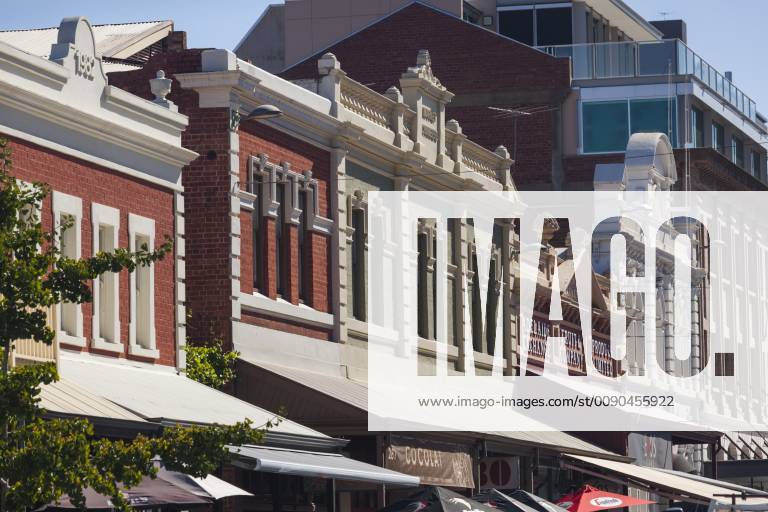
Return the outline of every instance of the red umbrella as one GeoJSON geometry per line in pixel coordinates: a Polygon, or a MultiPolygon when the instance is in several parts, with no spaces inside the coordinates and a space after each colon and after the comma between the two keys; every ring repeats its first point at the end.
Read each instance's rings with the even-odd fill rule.
{"type": "Polygon", "coordinates": [[[589,512],[656,503],[653,501],[640,499],[620,494],[612,493],[604,491],[586,484],[585,486],[575,492],[561,498],[557,504],[571,512],[589,512]]]}

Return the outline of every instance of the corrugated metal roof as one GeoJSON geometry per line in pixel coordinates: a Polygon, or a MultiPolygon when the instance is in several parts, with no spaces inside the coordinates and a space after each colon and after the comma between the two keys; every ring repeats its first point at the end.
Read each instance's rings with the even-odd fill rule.
{"type": "Polygon", "coordinates": [[[48,412],[70,415],[123,420],[141,422],[145,420],[137,415],[65,379],[58,381],[41,387],[40,406],[48,412]]]}
{"type": "MultiPolygon", "coordinates": [[[[60,373],[62,377],[86,389],[93,390],[103,397],[149,421],[172,423],[207,424],[231,424],[248,419],[252,420],[255,426],[260,426],[275,418],[275,414],[166,369],[157,369],[125,363],[102,362],[94,358],[74,357],[62,357],[60,361],[60,373]]],[[[293,421],[283,420],[272,432],[322,438],[327,436],[293,421]]]]}
{"type": "MultiPolygon", "coordinates": [[[[173,22],[169,20],[154,21],[118,24],[93,25],[93,29],[97,52],[105,57],[126,58],[131,55],[121,55],[121,52],[127,49],[133,54],[164,37],[173,30],[173,22]],[[140,47],[138,51],[131,51],[134,47],[140,47]]],[[[50,54],[51,46],[57,41],[58,27],[36,29],[0,31],[0,41],[4,42],[31,54],[47,58],[50,54]]]]}
{"type": "MultiPolygon", "coordinates": [[[[302,369],[290,368],[274,364],[244,359],[248,363],[262,368],[277,375],[324,394],[367,412],[368,408],[367,399],[367,384],[339,376],[316,373],[302,369]]],[[[624,458],[619,455],[599,447],[563,432],[549,431],[521,432],[517,431],[490,431],[476,433],[496,438],[500,441],[507,440],[526,444],[550,447],[564,453],[585,453],[612,458],[624,458]]]]}
{"type": "Polygon", "coordinates": [[[334,398],[363,411],[368,411],[367,397],[368,391],[366,384],[343,377],[308,371],[303,369],[291,368],[273,364],[254,361],[246,359],[248,363],[253,364],[280,376],[334,398]]]}
{"type": "Polygon", "coordinates": [[[564,453],[588,453],[599,457],[603,456],[616,459],[620,458],[627,460],[626,458],[568,434],[564,432],[552,431],[490,431],[482,433],[499,438],[511,439],[522,443],[541,446],[548,446],[564,453]]]}

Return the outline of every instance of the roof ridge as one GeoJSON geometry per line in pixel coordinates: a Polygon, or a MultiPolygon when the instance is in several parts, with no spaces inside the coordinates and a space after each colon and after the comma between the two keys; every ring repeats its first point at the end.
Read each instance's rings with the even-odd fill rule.
{"type": "MultiPolygon", "coordinates": [[[[164,23],[168,22],[173,23],[173,19],[164,19],[160,20],[134,21],[131,22],[117,23],[91,24],[93,28],[99,27],[118,26],[128,25],[151,24],[164,23]]],[[[59,26],[53,26],[51,27],[38,27],[32,28],[10,29],[0,30],[0,33],[19,32],[28,32],[52,30],[58,30],[59,26]]]]}
{"type": "Polygon", "coordinates": [[[533,51],[552,58],[557,58],[535,47],[526,44],[483,26],[470,22],[451,12],[434,5],[428,3],[424,0],[409,0],[397,8],[368,23],[348,34],[341,37],[326,45],[320,50],[314,50],[309,54],[301,58],[294,63],[275,73],[279,76],[306,62],[314,57],[318,57],[329,51],[335,46],[387,20],[393,16],[413,6],[420,6],[451,18],[473,28],[498,37],[504,40],[525,46],[533,51]]]}

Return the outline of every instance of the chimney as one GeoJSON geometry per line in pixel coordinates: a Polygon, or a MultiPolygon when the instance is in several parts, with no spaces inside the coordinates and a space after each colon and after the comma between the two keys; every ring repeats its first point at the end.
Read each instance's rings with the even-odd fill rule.
{"type": "Polygon", "coordinates": [[[725,71],[724,74],[725,77],[728,81],[733,82],[733,72],[731,71],[725,71]]]}
{"type": "Polygon", "coordinates": [[[185,31],[172,31],[166,38],[166,49],[169,51],[178,51],[187,49],[187,35],[185,31]]]}
{"type": "Polygon", "coordinates": [[[678,39],[687,44],[687,26],[684,20],[659,20],[649,22],[662,33],[664,39],[678,39]]]}

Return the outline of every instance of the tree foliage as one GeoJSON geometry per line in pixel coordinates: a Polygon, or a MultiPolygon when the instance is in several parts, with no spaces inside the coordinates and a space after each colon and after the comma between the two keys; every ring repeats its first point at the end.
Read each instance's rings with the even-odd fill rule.
{"type": "Polygon", "coordinates": [[[240,354],[235,351],[225,351],[221,339],[216,339],[205,345],[187,345],[184,349],[186,353],[186,373],[188,377],[213,388],[221,389],[235,378],[235,363],[240,354]]]}
{"type": "Polygon", "coordinates": [[[11,174],[11,155],[6,142],[0,139],[0,352],[2,359],[0,384],[0,512],[28,510],[60,499],[66,494],[77,508],[85,507],[83,491],[87,486],[111,499],[117,510],[130,510],[119,488],[137,486],[143,476],[155,476],[154,459],[159,456],[167,468],[200,477],[213,472],[229,457],[226,445],[259,443],[272,423],[255,428],[249,420],[232,426],[190,427],[169,427],[156,437],[138,436],[130,441],[95,438],[92,424],[85,419],[46,419],[39,403],[41,386],[57,380],[55,365],[47,364],[9,368],[9,360],[14,340],[31,339],[47,344],[53,343],[55,333],[47,324],[47,309],[61,302],[83,303],[92,300],[89,282],[105,272],[131,271],[162,259],[172,248],[169,240],[154,251],[144,247],[134,253],[121,247],[110,253],[100,252],[93,257],[75,260],[64,256],[56,245],[58,235],[70,226],[65,224],[45,230],[37,210],[49,192],[44,184],[22,185],[11,174]]]}

